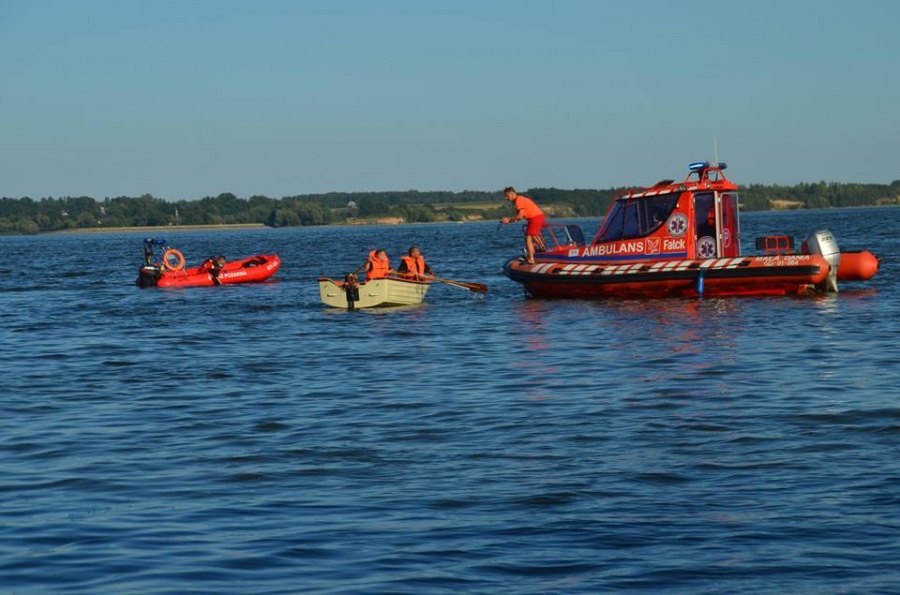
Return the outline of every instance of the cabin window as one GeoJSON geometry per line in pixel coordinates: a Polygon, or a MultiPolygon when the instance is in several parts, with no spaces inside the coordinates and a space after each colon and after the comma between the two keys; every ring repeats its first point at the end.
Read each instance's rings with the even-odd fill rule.
{"type": "Polygon", "coordinates": [[[663,225],[676,207],[679,195],[675,192],[656,196],[617,200],[611,208],[600,231],[595,239],[595,243],[632,239],[646,236],[654,232],[663,225]]]}
{"type": "Polygon", "coordinates": [[[716,238],[715,196],[712,192],[694,193],[694,205],[696,232],[696,238],[709,237],[716,238]]]}
{"type": "Polygon", "coordinates": [[[739,199],[737,193],[722,193],[721,198],[723,221],[723,227],[734,227],[736,232],[737,230],[738,219],[737,215],[738,211],[738,203],[739,199]]]}
{"type": "Polygon", "coordinates": [[[728,257],[733,257],[740,256],[740,232],[738,211],[739,207],[739,198],[737,193],[731,192],[725,192],[721,194],[721,204],[723,239],[723,256],[728,257]]]}

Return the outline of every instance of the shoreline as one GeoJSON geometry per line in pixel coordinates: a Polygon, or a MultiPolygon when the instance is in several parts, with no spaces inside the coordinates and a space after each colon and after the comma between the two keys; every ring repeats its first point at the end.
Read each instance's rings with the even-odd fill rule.
{"type": "Polygon", "coordinates": [[[264,229],[268,227],[260,223],[250,223],[246,224],[222,224],[190,225],[142,226],[116,227],[83,228],[70,229],[46,232],[37,235],[70,235],[100,233],[127,233],[132,232],[136,233],[168,231],[221,230],[252,229],[264,229]]]}
{"type": "MultiPolygon", "coordinates": [[[[98,233],[138,233],[180,231],[222,231],[248,229],[280,229],[260,223],[246,223],[244,224],[216,224],[194,225],[135,226],[125,227],[111,227],[79,228],[42,232],[35,235],[74,235],[98,233]]],[[[411,225],[422,224],[418,222],[409,223],[398,217],[384,217],[366,220],[350,220],[339,223],[324,224],[310,227],[339,227],[343,226],[350,227],[370,225],[411,225]]],[[[473,218],[463,221],[458,221],[455,223],[464,223],[486,221],[482,218],[473,218]]],[[[430,223],[446,223],[451,222],[438,220],[430,223]]]]}
{"type": "MultiPolygon", "coordinates": [[[[41,232],[37,234],[14,234],[0,233],[0,237],[14,235],[73,235],[107,233],[138,233],[180,231],[216,231],[266,229],[280,229],[260,223],[243,223],[241,224],[218,224],[184,225],[105,227],[93,228],[78,228],[45,232],[41,232]]],[[[409,223],[398,217],[382,217],[367,220],[357,219],[317,226],[312,227],[331,227],[377,225],[418,225],[432,223],[452,223],[448,220],[438,220],[431,222],[415,222],[409,223]]],[[[900,204],[881,204],[879,205],[862,205],[838,207],[810,208],[798,208],[786,207],[767,209],[755,211],[743,211],[742,214],[755,213],[776,213],[788,211],[807,211],[811,212],[822,211],[867,208],[900,207],[900,204]]],[[[492,220],[479,217],[467,217],[461,220],[452,222],[462,224],[483,222],[492,220]]],[[[562,217],[566,219],[597,219],[596,215],[585,217],[562,217]]]]}

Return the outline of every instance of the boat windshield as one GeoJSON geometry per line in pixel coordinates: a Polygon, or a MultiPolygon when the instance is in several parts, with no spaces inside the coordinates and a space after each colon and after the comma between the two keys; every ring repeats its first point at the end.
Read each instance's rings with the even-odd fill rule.
{"type": "Polygon", "coordinates": [[[668,193],[655,196],[649,196],[637,198],[623,198],[616,201],[610,210],[600,230],[595,238],[593,243],[607,242],[637,238],[647,236],[662,226],[675,208],[679,197],[679,193],[668,193]]]}

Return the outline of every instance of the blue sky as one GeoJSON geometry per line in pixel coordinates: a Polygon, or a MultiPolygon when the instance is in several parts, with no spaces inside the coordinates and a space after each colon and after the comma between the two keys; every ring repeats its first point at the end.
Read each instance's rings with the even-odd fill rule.
{"type": "Polygon", "coordinates": [[[89,196],[96,198],[149,194],[174,201],[232,192],[241,198],[341,191],[418,190],[498,190],[503,187],[604,188],[644,184],[685,175],[688,162],[718,155],[737,183],[790,184],[816,181],[886,183],[900,178],[900,52],[897,41],[900,3],[887,0],[756,0],[752,1],[604,0],[246,0],[0,0],[0,197],[89,196]]]}

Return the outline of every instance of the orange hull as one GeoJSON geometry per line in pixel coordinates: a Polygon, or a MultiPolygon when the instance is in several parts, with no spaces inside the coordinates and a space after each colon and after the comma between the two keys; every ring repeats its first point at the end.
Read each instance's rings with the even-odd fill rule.
{"type": "Polygon", "coordinates": [[[801,295],[823,283],[829,272],[828,262],[820,255],[778,255],[697,260],[679,260],[629,263],[540,261],[534,264],[527,264],[520,259],[513,259],[504,264],[504,270],[509,278],[522,284],[528,293],[534,297],[563,298],[601,298],[605,297],[636,298],[761,295],[801,295]]]}

